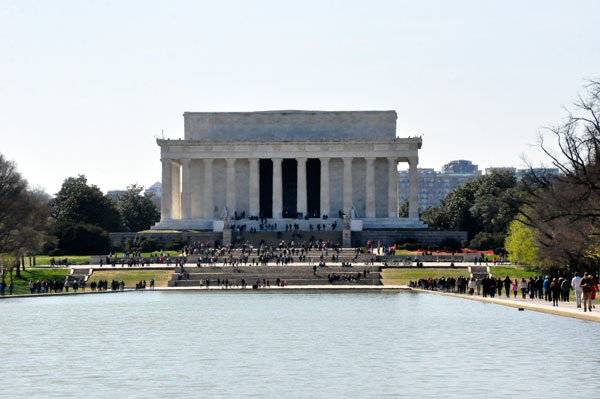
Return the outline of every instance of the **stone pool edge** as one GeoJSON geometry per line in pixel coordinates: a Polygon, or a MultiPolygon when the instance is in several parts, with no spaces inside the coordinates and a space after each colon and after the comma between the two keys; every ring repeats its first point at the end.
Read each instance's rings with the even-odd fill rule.
{"type": "Polygon", "coordinates": [[[458,298],[465,299],[517,308],[546,313],[566,317],[576,318],[589,321],[600,322],[600,312],[596,313],[586,313],[579,309],[561,309],[557,307],[552,307],[538,304],[518,302],[504,299],[486,298],[475,296],[449,293],[412,288],[411,291],[416,292],[434,294],[458,298]]]}
{"type": "Polygon", "coordinates": [[[374,286],[364,285],[357,286],[349,285],[336,285],[332,286],[326,285],[308,285],[306,286],[296,286],[276,287],[276,286],[265,288],[253,289],[249,286],[246,288],[237,287],[225,288],[216,286],[208,288],[204,287],[156,287],[153,289],[148,288],[144,289],[135,289],[131,288],[120,291],[83,291],[73,292],[51,293],[8,295],[0,296],[0,300],[14,298],[29,298],[67,296],[97,294],[111,294],[129,292],[144,292],[161,291],[165,292],[172,291],[199,291],[236,292],[263,292],[276,291],[280,292],[293,291],[411,291],[412,289],[407,286],[383,285],[374,286]]]}

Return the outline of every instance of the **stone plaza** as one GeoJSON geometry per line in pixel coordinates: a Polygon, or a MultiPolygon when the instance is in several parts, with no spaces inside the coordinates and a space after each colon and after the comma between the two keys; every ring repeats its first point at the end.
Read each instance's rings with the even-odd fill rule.
{"type": "Polygon", "coordinates": [[[236,225],[258,228],[261,221],[277,226],[277,230],[283,230],[286,224],[295,224],[305,231],[318,224],[331,227],[334,223],[341,226],[343,214],[350,216],[352,231],[394,228],[421,229],[427,226],[418,220],[418,184],[417,175],[418,153],[423,141],[418,137],[396,138],[396,111],[268,111],[264,112],[184,112],[184,140],[160,139],[156,141],[161,149],[162,176],[161,221],[154,226],[153,230],[186,230],[221,231],[225,219],[236,225]],[[410,177],[408,218],[399,218],[397,168],[399,162],[408,163],[410,177]]]}

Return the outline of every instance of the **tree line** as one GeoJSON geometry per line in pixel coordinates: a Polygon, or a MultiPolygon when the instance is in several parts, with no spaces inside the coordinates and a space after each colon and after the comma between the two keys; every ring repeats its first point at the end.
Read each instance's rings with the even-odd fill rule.
{"type": "Polygon", "coordinates": [[[65,179],[58,193],[52,198],[40,189],[32,189],[18,171],[16,165],[0,154],[0,252],[3,256],[4,266],[12,266],[6,263],[17,263],[20,257],[26,255],[48,254],[52,256],[108,253],[110,249],[109,231],[135,232],[148,229],[160,219],[160,213],[152,201],[152,194],[144,193],[144,187],[133,183],[114,200],[105,195],[96,185],[89,184],[85,176],[70,177],[65,179]]]}

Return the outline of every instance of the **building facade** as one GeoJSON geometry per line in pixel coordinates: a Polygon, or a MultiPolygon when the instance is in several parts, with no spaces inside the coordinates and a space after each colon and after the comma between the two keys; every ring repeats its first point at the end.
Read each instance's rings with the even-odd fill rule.
{"type": "Polygon", "coordinates": [[[353,229],[394,227],[417,228],[427,227],[418,220],[418,183],[417,176],[418,152],[422,144],[421,138],[396,138],[396,111],[360,111],[338,112],[314,111],[266,111],[268,112],[184,113],[184,140],[156,140],[161,149],[162,175],[161,220],[153,229],[182,229],[217,230],[225,215],[248,228],[259,223],[258,218],[282,227],[287,223],[294,223],[307,230],[309,224],[341,222],[341,214],[352,215],[353,229]],[[409,163],[409,182],[407,195],[410,200],[409,218],[398,218],[398,190],[397,171],[399,162],[409,163]]]}
{"type": "MultiPolygon", "coordinates": [[[[457,187],[470,181],[481,175],[478,166],[467,160],[456,160],[443,165],[441,172],[430,168],[418,168],[418,191],[419,213],[427,208],[433,206],[439,206],[444,198],[457,187]]],[[[409,180],[409,171],[399,171],[398,175],[399,197],[400,203],[409,198],[404,194],[410,185],[409,180]]]]}

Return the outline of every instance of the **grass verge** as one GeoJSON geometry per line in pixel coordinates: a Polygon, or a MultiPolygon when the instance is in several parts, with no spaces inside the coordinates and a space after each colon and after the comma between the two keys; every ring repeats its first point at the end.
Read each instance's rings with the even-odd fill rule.
{"type": "MultiPolygon", "coordinates": [[[[64,281],[65,277],[70,273],[70,268],[41,269],[27,268],[26,271],[21,271],[21,278],[17,278],[13,271],[13,282],[15,286],[15,290],[12,293],[16,295],[21,294],[29,294],[29,281],[46,280],[59,280],[64,281]]],[[[10,283],[10,278],[8,274],[5,276],[7,285],[10,283]]],[[[6,290],[6,294],[8,295],[8,290],[6,290]]]]}
{"type": "Polygon", "coordinates": [[[409,282],[418,280],[422,278],[431,278],[450,277],[469,276],[468,270],[464,268],[463,269],[445,268],[391,268],[387,269],[384,269],[381,274],[381,280],[383,285],[408,285],[409,282]]]}
{"type": "Polygon", "coordinates": [[[113,279],[119,281],[124,280],[126,288],[135,288],[135,284],[141,280],[146,280],[148,286],[151,279],[155,279],[155,286],[160,287],[167,286],[167,283],[173,273],[173,270],[132,270],[122,269],[116,270],[107,270],[95,271],[89,279],[86,285],[89,287],[89,284],[93,281],[106,280],[110,283],[113,279]]]}
{"type": "MultiPolygon", "coordinates": [[[[390,268],[384,270],[381,275],[383,285],[406,285],[411,281],[416,281],[422,278],[432,278],[470,276],[467,269],[439,268],[390,268]]],[[[508,275],[512,279],[517,279],[533,277],[539,275],[539,272],[528,268],[516,266],[512,267],[500,266],[489,266],[493,276],[500,278],[504,278],[508,275]]]]}

